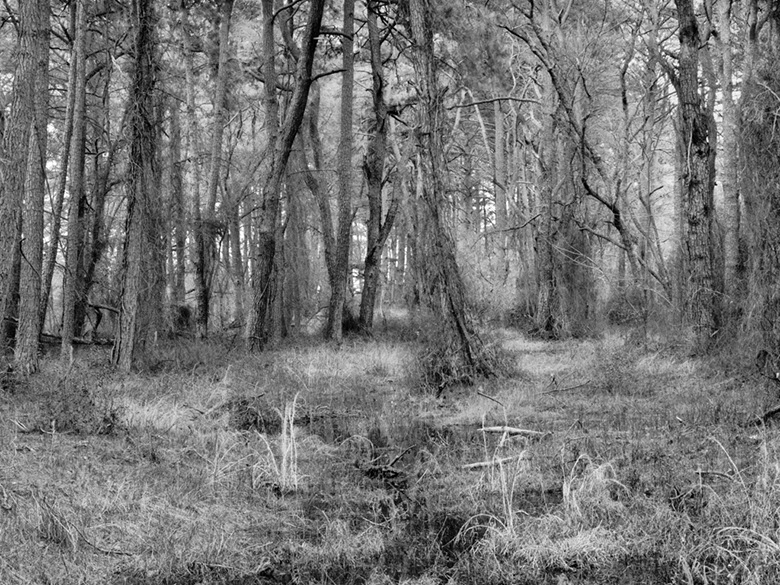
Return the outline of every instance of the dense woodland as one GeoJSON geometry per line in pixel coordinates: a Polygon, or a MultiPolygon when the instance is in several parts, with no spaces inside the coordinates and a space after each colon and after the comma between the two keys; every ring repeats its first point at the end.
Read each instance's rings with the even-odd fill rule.
{"type": "Polygon", "coordinates": [[[780,4],[772,0],[167,0],[3,0],[0,4],[0,535],[0,583],[62,585],[358,585],[523,585],[780,584],[780,51],[780,4]]]}
{"type": "Polygon", "coordinates": [[[387,306],[404,306],[429,319],[467,377],[490,373],[492,366],[478,331],[487,323],[513,323],[551,340],[588,335],[605,323],[633,323],[648,335],[654,327],[676,327],[682,317],[691,349],[703,354],[721,339],[745,339],[772,352],[780,350],[778,138],[780,9],[768,0],[651,0],[618,2],[369,0],[362,2],[243,0],[8,0],[0,12],[2,147],[0,162],[0,304],[4,313],[0,342],[21,372],[37,371],[42,337],[68,354],[74,342],[112,341],[112,361],[124,371],[145,363],[160,335],[187,334],[201,338],[235,327],[249,348],[260,350],[315,329],[338,343],[348,330],[370,335],[387,306]]]}

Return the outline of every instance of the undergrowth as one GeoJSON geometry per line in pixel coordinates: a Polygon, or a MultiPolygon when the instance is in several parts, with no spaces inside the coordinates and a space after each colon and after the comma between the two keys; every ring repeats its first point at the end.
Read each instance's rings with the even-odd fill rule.
{"type": "Polygon", "coordinates": [[[611,334],[597,340],[544,342],[498,330],[494,346],[505,375],[449,385],[440,397],[419,390],[420,355],[430,349],[429,339],[398,337],[345,343],[341,348],[309,344],[252,355],[214,341],[161,348],[159,367],[121,378],[105,367],[101,354],[78,354],[73,364],[46,363],[41,373],[3,392],[0,425],[0,583],[158,584],[189,583],[553,584],[568,583],[772,583],[778,580],[777,512],[780,508],[780,435],[772,422],[755,423],[774,398],[748,371],[633,342],[630,336],[611,334]]]}

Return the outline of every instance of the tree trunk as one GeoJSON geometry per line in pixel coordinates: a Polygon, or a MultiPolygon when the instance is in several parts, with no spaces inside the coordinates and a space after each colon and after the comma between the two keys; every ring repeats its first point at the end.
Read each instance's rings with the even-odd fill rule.
{"type": "MultiPolygon", "coordinates": [[[[276,140],[268,142],[271,153],[270,167],[262,189],[263,201],[257,235],[259,257],[257,262],[258,268],[254,281],[252,312],[247,324],[246,335],[250,348],[259,349],[278,334],[274,329],[272,314],[274,295],[277,289],[274,276],[279,222],[281,209],[281,188],[293,143],[302,122],[312,79],[312,65],[324,7],[324,0],[312,0],[307,24],[304,32],[301,53],[297,63],[293,93],[283,124],[276,140]]],[[[263,0],[264,20],[264,49],[273,48],[273,1],[263,0]]],[[[266,100],[271,93],[275,105],[275,75],[272,58],[274,53],[271,49],[271,57],[264,68],[266,100]]],[[[273,111],[266,109],[266,118],[270,123],[273,111]]]]}
{"type": "Polygon", "coordinates": [[[195,98],[195,75],[193,61],[193,51],[188,9],[185,2],[181,0],[180,8],[181,26],[181,49],[185,74],[187,123],[186,134],[186,150],[188,159],[192,162],[192,180],[191,184],[193,233],[195,249],[191,255],[195,270],[194,279],[196,302],[196,334],[201,338],[207,333],[210,310],[210,298],[209,267],[201,206],[201,190],[202,178],[200,161],[201,151],[200,133],[195,98]]]}
{"type": "Polygon", "coordinates": [[[437,68],[434,56],[432,27],[433,9],[430,0],[409,0],[409,11],[412,42],[412,59],[418,86],[419,99],[416,134],[420,150],[419,154],[422,196],[428,218],[432,241],[429,241],[430,265],[425,268],[432,273],[430,281],[423,287],[429,301],[458,343],[458,355],[470,378],[494,374],[492,366],[486,358],[481,341],[476,334],[467,306],[465,289],[455,257],[455,246],[442,221],[441,210],[446,208],[447,180],[442,139],[444,110],[442,106],[442,96],[437,85],[437,68]]]}
{"type": "Polygon", "coordinates": [[[50,13],[50,0],[36,0],[37,17],[35,27],[36,75],[34,101],[34,123],[30,138],[23,218],[23,232],[22,251],[25,261],[21,264],[19,322],[15,352],[15,361],[19,370],[28,375],[38,370],[39,342],[42,326],[41,315],[39,309],[41,293],[41,276],[43,249],[44,205],[46,187],[47,135],[49,92],[48,84],[50,13]]]}
{"type": "Polygon", "coordinates": [[[5,351],[15,332],[15,325],[9,318],[8,310],[13,306],[18,284],[14,275],[15,257],[19,257],[20,225],[31,129],[33,125],[33,102],[37,73],[36,37],[39,6],[34,1],[19,3],[19,39],[16,51],[16,63],[12,93],[10,114],[2,139],[2,147],[0,151],[0,312],[0,354],[5,351]]]}
{"type": "Polygon", "coordinates": [[[739,210],[738,173],[739,158],[737,137],[738,133],[738,117],[733,95],[733,52],[731,36],[731,14],[732,4],[731,0],[719,0],[718,5],[720,17],[720,33],[718,37],[722,59],[722,78],[721,82],[723,123],[722,128],[722,153],[723,157],[721,182],[724,203],[722,217],[724,232],[723,244],[724,264],[724,292],[729,303],[736,303],[739,289],[739,274],[738,276],[740,216],[739,210]]]}
{"type": "MultiPolygon", "coordinates": [[[[55,196],[52,211],[52,221],[50,233],[50,238],[46,252],[42,278],[42,288],[39,308],[41,324],[45,324],[53,276],[59,248],[63,205],[66,188],[73,132],[73,124],[76,90],[76,73],[77,60],[75,56],[75,46],[71,44],[70,61],[68,77],[62,151],[60,156],[59,167],[55,196]]],[[[76,2],[72,2],[70,8],[70,31],[76,31],[76,2]]]]}
{"type": "Polygon", "coordinates": [[[155,24],[152,0],[133,0],[131,5],[134,39],[133,45],[135,66],[130,89],[130,103],[135,104],[129,122],[130,146],[130,158],[128,182],[128,207],[122,263],[122,281],[119,323],[111,360],[123,371],[129,371],[148,349],[148,345],[156,337],[162,299],[164,252],[161,247],[161,224],[156,166],[157,135],[154,97],[156,62],[153,33],[155,24]]]}
{"type": "Polygon", "coordinates": [[[381,271],[381,260],[384,247],[394,223],[398,207],[398,198],[394,196],[383,222],[383,204],[382,191],[387,143],[387,108],[384,98],[384,84],[380,34],[377,22],[378,4],[377,0],[369,0],[368,5],[368,26],[372,79],[372,95],[374,119],[373,131],[369,138],[363,168],[366,177],[369,211],[367,226],[367,251],[364,264],[364,271],[359,320],[359,328],[365,332],[370,332],[373,327],[374,315],[381,271]]]}
{"type": "Polygon", "coordinates": [[[325,337],[340,343],[342,337],[343,314],[346,295],[351,238],[352,205],[353,103],[354,65],[354,0],[343,0],[343,26],[341,38],[342,64],[342,75],[340,113],[340,135],[338,151],[338,206],[334,271],[330,280],[331,291],[325,337]]]}
{"type": "Polygon", "coordinates": [[[214,267],[218,254],[216,248],[216,208],[218,187],[221,174],[222,146],[225,122],[227,87],[227,71],[229,48],[230,23],[234,0],[221,0],[219,11],[220,20],[218,36],[219,40],[218,67],[213,102],[214,113],[211,140],[210,166],[206,197],[206,205],[202,220],[197,226],[198,258],[196,277],[199,281],[200,303],[202,309],[198,313],[197,333],[200,338],[208,337],[209,308],[214,267]]]}
{"type": "Polygon", "coordinates": [[[565,159],[562,133],[557,122],[561,111],[552,113],[551,120],[545,127],[539,150],[539,178],[541,185],[538,204],[539,223],[535,231],[536,271],[536,310],[534,314],[534,326],[537,332],[546,338],[557,338],[561,336],[565,325],[559,297],[561,293],[558,281],[559,270],[556,265],[556,248],[560,248],[562,243],[557,235],[561,231],[560,218],[556,217],[556,202],[559,201],[561,189],[566,176],[563,160],[565,159]]]}
{"type": "Polygon", "coordinates": [[[170,107],[170,122],[171,132],[169,144],[170,168],[171,210],[171,215],[173,223],[173,249],[175,253],[173,261],[172,298],[174,303],[181,304],[185,303],[186,289],[185,281],[186,269],[186,218],[183,183],[184,163],[182,159],[181,144],[182,139],[178,100],[173,100],[170,107]]]}
{"type": "Polygon", "coordinates": [[[231,273],[235,296],[235,301],[233,315],[233,323],[240,326],[244,324],[245,315],[244,306],[245,287],[244,270],[244,263],[241,245],[239,209],[240,205],[240,201],[235,201],[230,212],[228,224],[228,234],[231,252],[231,273]]]}
{"type": "Polygon", "coordinates": [[[63,292],[63,316],[61,354],[64,358],[70,355],[72,341],[76,333],[76,306],[82,294],[80,273],[82,249],[82,240],[84,232],[85,196],[84,176],[85,158],[86,102],[86,37],[87,33],[86,18],[86,0],[77,0],[76,34],[74,57],[76,61],[76,77],[74,115],[73,155],[70,185],[70,200],[69,204],[67,248],[63,292]]]}
{"type": "Polygon", "coordinates": [[[503,283],[508,273],[508,266],[506,262],[506,255],[507,239],[506,235],[507,221],[507,169],[505,151],[505,142],[504,117],[500,100],[495,100],[494,105],[494,117],[495,133],[494,137],[493,178],[495,198],[495,222],[496,236],[494,240],[497,244],[499,274],[503,283]]]}
{"type": "Polygon", "coordinates": [[[683,203],[685,219],[685,231],[684,242],[689,275],[686,308],[687,317],[694,330],[694,341],[697,351],[707,351],[718,326],[717,300],[714,288],[712,228],[713,194],[714,180],[712,175],[710,143],[709,137],[710,125],[698,89],[698,52],[701,41],[693,8],[692,0],[675,0],[678,12],[680,45],[679,74],[676,87],[681,110],[683,143],[687,146],[683,174],[683,203]]]}

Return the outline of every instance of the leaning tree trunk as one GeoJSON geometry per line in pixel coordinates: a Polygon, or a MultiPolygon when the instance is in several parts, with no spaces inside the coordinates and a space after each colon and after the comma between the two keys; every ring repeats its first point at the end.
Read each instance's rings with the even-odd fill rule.
{"type": "Polygon", "coordinates": [[[39,310],[41,291],[41,275],[43,255],[44,203],[46,189],[47,133],[49,93],[48,89],[50,0],[36,0],[37,8],[36,31],[36,73],[34,103],[34,123],[30,138],[23,218],[24,238],[22,242],[22,251],[25,261],[21,264],[19,322],[15,351],[15,361],[19,370],[27,374],[35,372],[38,368],[39,341],[42,327],[41,314],[39,310]]]}
{"type": "Polygon", "coordinates": [[[698,351],[706,351],[718,327],[717,297],[714,288],[712,222],[714,177],[712,176],[711,151],[709,136],[710,124],[698,90],[698,52],[701,42],[692,0],[676,0],[679,23],[680,48],[679,71],[676,87],[681,113],[681,128],[683,141],[686,147],[683,175],[683,206],[685,218],[684,244],[689,275],[686,299],[686,315],[693,328],[695,346],[698,351]]]}
{"type": "MultiPolygon", "coordinates": [[[[324,8],[324,0],[312,0],[307,24],[304,32],[301,53],[297,63],[293,94],[282,126],[272,147],[271,164],[263,186],[263,203],[257,235],[258,249],[257,272],[253,279],[253,298],[252,311],[246,327],[246,336],[250,348],[259,349],[278,334],[273,330],[272,307],[277,288],[274,276],[281,207],[281,189],[292,147],[302,121],[312,80],[312,64],[324,8]]],[[[273,17],[272,2],[264,0],[264,20],[269,20],[272,31],[273,17]]],[[[267,92],[276,88],[269,86],[269,79],[275,79],[275,72],[271,71],[272,76],[265,75],[267,92]]],[[[274,47],[272,35],[270,46],[274,47]]],[[[269,44],[264,40],[264,48],[269,44]]],[[[265,67],[264,72],[271,68],[265,67]]]]}
{"type": "Polygon", "coordinates": [[[466,375],[469,379],[494,373],[483,349],[483,345],[475,330],[468,308],[465,288],[455,256],[455,245],[443,222],[440,211],[446,207],[447,180],[442,139],[445,112],[442,103],[442,96],[437,85],[437,69],[433,51],[432,10],[431,0],[409,0],[409,11],[412,42],[412,59],[418,86],[419,101],[416,133],[420,150],[419,155],[422,184],[422,196],[429,222],[430,237],[426,270],[430,281],[423,287],[429,297],[429,302],[458,342],[458,355],[464,366],[466,375]]]}
{"type": "Polygon", "coordinates": [[[133,107],[129,122],[130,152],[128,175],[128,207],[122,263],[122,278],[119,323],[111,361],[121,369],[128,372],[144,353],[150,341],[156,336],[164,284],[163,278],[164,252],[161,245],[162,241],[159,194],[156,182],[158,175],[155,168],[157,140],[154,97],[156,64],[153,34],[155,21],[151,0],[133,0],[131,6],[134,40],[135,69],[130,90],[129,100],[133,107]]]}
{"type": "Polygon", "coordinates": [[[14,276],[15,256],[18,252],[19,230],[31,127],[33,123],[33,100],[36,76],[36,43],[35,39],[38,5],[34,2],[20,2],[18,27],[19,33],[10,113],[2,139],[0,150],[0,352],[4,351],[13,336],[15,328],[6,311],[12,305],[18,283],[14,276]]]}

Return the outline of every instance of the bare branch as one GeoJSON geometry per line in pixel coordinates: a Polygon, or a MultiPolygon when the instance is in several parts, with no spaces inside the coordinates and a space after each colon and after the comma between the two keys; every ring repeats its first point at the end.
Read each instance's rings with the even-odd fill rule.
{"type": "Polygon", "coordinates": [[[473,101],[469,103],[452,105],[445,108],[448,110],[471,107],[474,106],[504,101],[510,101],[520,103],[531,103],[541,105],[539,100],[531,98],[519,98],[511,96],[504,96],[489,99],[473,101]]]}

